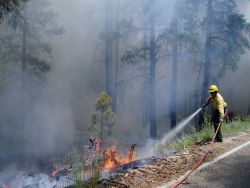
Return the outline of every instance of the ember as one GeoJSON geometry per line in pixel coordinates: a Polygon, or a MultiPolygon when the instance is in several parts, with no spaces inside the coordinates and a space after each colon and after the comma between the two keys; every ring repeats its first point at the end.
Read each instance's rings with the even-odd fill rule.
{"type": "Polygon", "coordinates": [[[128,152],[127,156],[122,156],[118,154],[117,155],[117,150],[116,146],[112,146],[111,148],[107,149],[105,153],[104,154],[104,169],[109,170],[110,170],[120,165],[121,165],[125,164],[130,163],[136,159],[135,150],[135,145],[132,145],[129,151],[128,152]]]}

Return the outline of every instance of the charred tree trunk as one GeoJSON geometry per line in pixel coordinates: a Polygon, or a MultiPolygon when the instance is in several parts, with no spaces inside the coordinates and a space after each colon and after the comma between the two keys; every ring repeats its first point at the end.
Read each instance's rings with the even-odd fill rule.
{"type": "Polygon", "coordinates": [[[106,0],[106,11],[105,30],[105,86],[107,94],[113,99],[113,80],[112,82],[113,77],[112,58],[113,54],[112,53],[113,49],[112,34],[112,15],[111,11],[112,9],[112,5],[110,0],[106,0]]]}
{"type": "Polygon", "coordinates": [[[177,15],[175,14],[172,25],[174,37],[173,44],[173,58],[172,75],[172,80],[171,95],[171,111],[170,115],[171,121],[171,129],[175,128],[176,126],[176,117],[177,95],[177,74],[178,56],[178,22],[177,15]]]}
{"type": "MultiPolygon", "coordinates": [[[[208,95],[208,89],[210,80],[211,62],[211,34],[212,26],[211,28],[213,12],[213,8],[212,6],[213,0],[207,0],[208,4],[207,5],[206,30],[206,35],[205,52],[205,56],[204,73],[203,84],[202,88],[201,103],[202,104],[205,102],[208,95]]],[[[196,128],[201,131],[202,125],[204,122],[204,111],[201,113],[200,114],[198,122],[198,126],[196,128]]]]}
{"type": "Polygon", "coordinates": [[[150,18],[150,45],[149,49],[150,53],[150,78],[149,82],[150,98],[149,103],[150,101],[149,107],[150,112],[149,110],[150,129],[150,136],[151,138],[155,138],[157,137],[156,122],[155,100],[155,86],[156,68],[156,51],[155,32],[155,19],[154,0],[151,0],[150,3],[151,7],[150,18]]]}

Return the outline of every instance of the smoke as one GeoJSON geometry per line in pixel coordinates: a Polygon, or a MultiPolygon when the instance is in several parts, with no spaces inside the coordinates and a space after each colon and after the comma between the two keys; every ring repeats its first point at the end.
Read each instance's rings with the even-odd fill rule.
{"type": "Polygon", "coordinates": [[[203,109],[201,108],[199,108],[199,109],[189,116],[179,123],[177,126],[161,139],[160,145],[162,145],[168,142],[174,138],[178,133],[180,133],[189,122],[203,109]]]}
{"type": "Polygon", "coordinates": [[[250,15],[248,9],[249,11],[249,7],[250,5],[248,0],[240,0],[242,1],[238,1],[236,2],[239,8],[239,12],[244,15],[248,23],[250,20],[250,15]]]}
{"type": "Polygon", "coordinates": [[[24,172],[17,172],[15,168],[11,167],[13,168],[8,167],[10,168],[4,170],[1,175],[0,180],[0,185],[4,187],[3,185],[7,185],[9,187],[13,187],[20,188],[27,187],[46,188],[58,187],[62,187],[63,184],[53,179],[47,175],[45,174],[41,174],[29,175],[24,172]],[[5,183],[9,182],[8,183],[8,184],[5,183]]]}
{"type": "Polygon", "coordinates": [[[190,115],[179,123],[176,127],[165,135],[159,140],[148,140],[145,145],[145,147],[140,150],[139,153],[139,157],[141,158],[153,156],[159,155],[157,154],[160,153],[156,150],[158,149],[162,146],[169,143],[174,140],[177,136],[190,122],[202,109],[202,108],[197,109],[194,113],[190,115]]]}
{"type": "MultiPolygon", "coordinates": [[[[25,129],[20,126],[20,85],[16,82],[20,77],[20,66],[12,66],[5,71],[11,73],[10,69],[17,69],[18,74],[6,75],[5,85],[1,84],[1,100],[0,110],[1,114],[0,162],[1,170],[8,163],[17,163],[17,161],[24,161],[26,155],[34,160],[43,158],[43,164],[63,153],[69,148],[73,147],[76,140],[80,140],[80,144],[84,143],[90,133],[86,129],[91,120],[91,114],[95,111],[94,102],[100,91],[105,90],[105,85],[104,41],[101,37],[105,27],[105,0],[73,0],[69,1],[53,0],[50,7],[59,14],[58,23],[64,27],[65,33],[58,38],[50,39],[52,45],[51,70],[46,76],[46,80],[36,89],[36,83],[31,84],[33,98],[28,100],[31,107],[27,112],[28,121],[25,129]],[[79,131],[85,133],[87,136],[78,137],[75,133],[79,131]]],[[[147,62],[143,62],[139,65],[129,65],[120,61],[118,80],[119,84],[117,116],[117,122],[113,129],[113,138],[119,144],[127,145],[137,143],[143,143],[149,136],[149,124],[147,118],[145,124],[143,106],[147,105],[143,99],[148,88],[144,87],[146,71],[139,71],[148,67],[147,62]]],[[[164,137],[165,133],[169,131],[170,93],[172,69],[172,58],[165,58],[157,64],[156,105],[158,135],[167,141],[184,127],[185,123],[179,123],[176,130],[164,137]]],[[[238,71],[233,73],[229,72],[220,82],[220,90],[229,106],[239,112],[246,112],[249,104],[250,90],[248,84],[249,60],[249,53],[241,60],[238,71]],[[233,89],[237,84],[237,89],[233,89]]],[[[180,57],[178,66],[177,101],[177,121],[179,122],[195,109],[195,89],[201,85],[197,64],[191,65],[184,57],[180,57]]],[[[136,2],[128,0],[121,3],[122,11],[119,15],[123,25],[120,42],[120,57],[129,48],[141,45],[143,37],[142,31],[139,35],[133,30],[137,29],[141,31],[138,25],[142,21],[138,14],[142,14],[142,6],[143,0],[136,2]],[[132,28],[127,27],[131,24],[132,28]]],[[[171,0],[157,6],[158,24],[156,35],[159,36],[160,32],[165,29],[164,26],[168,26],[173,16],[173,8],[175,0],[171,0]],[[163,14],[165,19],[159,19],[163,14]]],[[[249,18],[247,6],[250,2],[239,3],[240,11],[249,18]]],[[[155,148],[155,141],[151,141],[146,144],[148,148],[155,148]]],[[[115,21],[115,12],[111,18],[115,21]]],[[[115,9],[115,0],[113,5],[115,9]]],[[[15,65],[21,62],[17,61],[15,65]]]]}
{"type": "MultiPolygon", "coordinates": [[[[0,162],[0,170],[10,164],[15,164],[18,166],[28,166],[34,163],[41,163],[43,164],[48,163],[69,149],[72,144],[73,138],[74,126],[73,113],[71,107],[71,89],[70,76],[62,73],[63,66],[57,66],[54,59],[47,56],[40,51],[39,59],[48,61],[52,63],[51,71],[47,74],[38,78],[32,74],[33,72],[26,76],[27,87],[25,93],[25,97],[23,97],[21,81],[22,80],[21,67],[21,57],[19,60],[19,51],[14,51],[16,59],[10,59],[8,62],[8,57],[6,57],[7,61],[3,68],[5,76],[1,81],[1,105],[0,109],[1,113],[0,162]],[[25,104],[25,108],[23,108],[23,101],[25,104]]],[[[14,37],[19,35],[19,30],[11,30],[14,37]]],[[[35,4],[31,3],[29,8],[32,9],[35,4]]],[[[40,10],[36,6],[36,10],[40,10]]],[[[29,13],[32,14],[31,10],[29,13]]]]}

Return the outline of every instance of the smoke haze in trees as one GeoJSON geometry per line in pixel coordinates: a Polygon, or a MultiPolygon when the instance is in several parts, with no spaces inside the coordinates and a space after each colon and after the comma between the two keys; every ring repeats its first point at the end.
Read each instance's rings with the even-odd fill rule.
{"type": "MultiPolygon", "coordinates": [[[[87,127],[91,120],[91,114],[95,111],[94,102],[100,92],[105,89],[104,43],[102,39],[105,23],[105,0],[52,0],[50,8],[58,13],[57,22],[66,31],[61,36],[46,39],[51,42],[52,48],[51,58],[41,53],[39,58],[51,61],[51,71],[46,74],[46,78],[40,86],[33,83],[31,87],[33,97],[30,106],[31,108],[27,111],[28,121],[25,132],[19,125],[20,113],[20,87],[18,83],[19,77],[10,73],[19,71],[21,60],[17,60],[4,70],[9,73],[5,75],[0,86],[1,139],[0,148],[0,167],[5,165],[6,160],[11,163],[19,160],[18,154],[25,153],[32,158],[48,158],[64,152],[73,146],[75,140],[79,140],[83,145],[87,140],[88,136],[87,127]],[[82,132],[87,135],[79,136],[76,132],[82,132]],[[24,131],[27,136],[23,138],[24,131]]],[[[131,65],[120,61],[118,79],[120,88],[118,97],[117,122],[113,129],[114,138],[117,142],[126,144],[141,143],[149,137],[149,124],[142,125],[142,106],[146,103],[142,99],[146,91],[143,83],[142,72],[134,70],[141,70],[141,65],[131,65]],[[126,139],[129,134],[131,139],[126,139]]],[[[231,108],[237,112],[246,113],[250,103],[249,99],[250,89],[248,81],[250,68],[249,63],[249,53],[248,51],[240,61],[237,72],[228,71],[219,84],[221,92],[231,108]],[[231,90],[237,85],[237,89],[231,90]]],[[[196,110],[195,105],[195,91],[197,84],[201,86],[202,80],[198,82],[199,74],[199,67],[196,63],[191,66],[180,57],[178,66],[177,101],[177,121],[179,122],[192,112],[196,110]]],[[[163,136],[170,128],[169,116],[171,76],[172,65],[170,59],[164,59],[157,65],[156,104],[157,124],[159,136],[163,136]]],[[[142,17],[136,17],[138,11],[142,15],[142,5],[144,0],[133,1],[129,0],[121,0],[120,17],[123,21],[122,36],[120,40],[120,56],[129,48],[142,44],[143,33],[138,33],[134,30],[142,28],[136,28],[141,22],[142,17]]],[[[161,31],[171,22],[175,0],[165,1],[163,6],[156,6],[158,19],[156,24],[157,32],[161,31]],[[167,20],[161,19],[162,14],[168,18],[167,20]]],[[[250,16],[246,7],[250,6],[248,1],[243,1],[239,3],[240,12],[250,21],[250,16]]],[[[114,22],[116,13],[110,9],[114,22]]],[[[115,11],[116,1],[114,0],[112,5],[115,11]]],[[[112,24],[113,30],[116,24],[112,24]]],[[[201,11],[201,16],[205,13],[201,11]]]]}

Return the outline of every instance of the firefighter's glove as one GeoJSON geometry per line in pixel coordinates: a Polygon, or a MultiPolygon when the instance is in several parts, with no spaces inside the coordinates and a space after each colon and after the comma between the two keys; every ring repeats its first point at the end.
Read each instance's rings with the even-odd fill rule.
{"type": "Polygon", "coordinates": [[[200,107],[204,110],[207,106],[207,104],[204,104],[200,107]]]}
{"type": "Polygon", "coordinates": [[[225,120],[223,118],[220,118],[220,123],[221,123],[225,120]]]}

